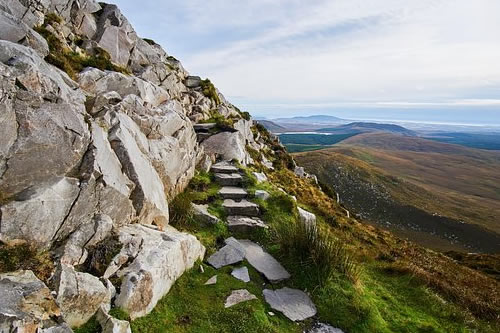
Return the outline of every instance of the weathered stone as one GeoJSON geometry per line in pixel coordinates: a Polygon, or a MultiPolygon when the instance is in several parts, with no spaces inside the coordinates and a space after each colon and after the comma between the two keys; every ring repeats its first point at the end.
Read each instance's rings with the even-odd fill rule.
{"type": "Polygon", "coordinates": [[[245,267],[236,268],[232,271],[231,275],[237,279],[242,281],[246,283],[249,282],[250,282],[250,278],[248,270],[248,268],[244,266],[245,267]]]}
{"type": "Polygon", "coordinates": [[[298,176],[301,177],[306,177],[307,173],[306,173],[304,168],[302,167],[297,167],[299,166],[295,167],[294,173],[298,176]]]}
{"type": "Polygon", "coordinates": [[[107,309],[102,305],[97,312],[96,318],[100,325],[103,333],[131,333],[130,323],[128,321],[122,320],[117,319],[110,315],[108,313],[107,309]]]}
{"type": "Polygon", "coordinates": [[[307,333],[344,333],[341,329],[335,328],[327,324],[321,323],[317,322],[319,323],[315,323],[312,328],[307,331],[307,333]]]}
{"type": "Polygon", "coordinates": [[[301,321],[314,316],[317,312],[315,306],[310,299],[308,295],[301,291],[296,289],[292,289],[285,287],[285,288],[274,290],[265,289],[263,292],[266,302],[274,309],[283,313],[288,318],[293,321],[301,321]]]}
{"type": "Polygon", "coordinates": [[[214,164],[211,169],[212,172],[217,173],[224,173],[229,174],[238,173],[239,169],[230,163],[228,162],[220,162],[215,164],[214,164]]]}
{"type": "Polygon", "coordinates": [[[52,186],[48,187],[36,188],[29,192],[20,201],[12,201],[0,207],[1,213],[1,225],[0,240],[7,242],[11,242],[17,240],[26,240],[45,247],[49,246],[57,232],[64,222],[79,194],[79,180],[72,178],[62,178],[52,186]]]}
{"type": "Polygon", "coordinates": [[[315,214],[309,212],[299,207],[298,206],[299,217],[301,222],[303,223],[308,227],[313,227],[313,229],[316,225],[316,218],[315,214]]]}
{"type": "Polygon", "coordinates": [[[33,49],[42,57],[48,56],[49,48],[45,39],[19,19],[16,18],[6,12],[0,10],[0,39],[7,40],[16,43],[20,43],[33,49]]]}
{"type": "Polygon", "coordinates": [[[244,250],[240,247],[235,247],[231,245],[226,245],[209,257],[207,261],[210,265],[217,269],[222,267],[240,262],[243,260],[245,255],[244,250]]]}
{"type": "Polygon", "coordinates": [[[168,223],[168,209],[164,186],[158,174],[151,164],[148,158],[140,149],[140,145],[147,145],[147,140],[136,125],[130,118],[123,114],[117,114],[116,119],[117,123],[113,128],[110,133],[111,146],[118,157],[128,178],[134,182],[136,186],[131,196],[140,223],[149,224],[153,223],[164,228],[168,223]]]}
{"type": "Polygon", "coordinates": [[[209,224],[215,224],[219,222],[219,219],[215,216],[209,213],[208,210],[208,205],[198,205],[193,203],[192,205],[193,211],[194,216],[199,220],[204,223],[209,224]]]}
{"type": "MultiPolygon", "coordinates": [[[[0,274],[0,332],[35,332],[39,329],[46,328],[51,326],[51,319],[61,316],[60,310],[50,291],[43,282],[36,278],[32,271],[17,271],[15,272],[0,274]]],[[[57,325],[53,322],[52,325],[57,325]]]]}
{"type": "Polygon", "coordinates": [[[245,165],[249,163],[249,157],[246,151],[246,143],[244,137],[238,132],[223,132],[218,134],[213,135],[209,138],[203,141],[202,145],[208,154],[213,154],[217,157],[221,159],[229,161],[236,160],[241,163],[245,165]]]}
{"type": "Polygon", "coordinates": [[[247,200],[235,201],[231,199],[226,199],[223,203],[223,207],[228,215],[251,216],[256,216],[260,215],[260,210],[258,205],[247,200]]]}
{"type": "Polygon", "coordinates": [[[217,275],[215,275],[208,280],[207,281],[204,285],[213,285],[217,283],[217,275]]]}
{"type": "Polygon", "coordinates": [[[215,123],[197,123],[199,124],[194,124],[193,126],[196,132],[197,131],[207,131],[211,129],[216,127],[218,125],[215,123]]]}
{"type": "Polygon", "coordinates": [[[78,166],[88,146],[90,139],[88,127],[84,120],[85,109],[83,105],[85,98],[81,92],[68,85],[71,80],[64,74],[46,63],[31,49],[0,39],[0,79],[2,86],[0,98],[5,102],[0,107],[2,134],[2,146],[0,150],[0,191],[4,198],[10,198],[28,189],[31,191],[35,188],[50,187],[78,166]],[[40,167],[40,161],[44,161],[43,167],[40,167]]]}
{"type": "Polygon", "coordinates": [[[267,176],[264,173],[254,172],[252,173],[255,178],[256,178],[258,183],[269,181],[268,180],[267,176]]]}
{"type": "Polygon", "coordinates": [[[215,174],[215,178],[218,183],[223,186],[237,186],[241,184],[243,177],[239,174],[225,174],[221,173],[223,174],[215,174]]]}
{"type": "Polygon", "coordinates": [[[232,291],[231,295],[227,298],[224,306],[227,308],[231,307],[235,305],[243,302],[252,300],[257,299],[257,297],[249,292],[245,289],[239,289],[241,290],[236,290],[232,291]]]}
{"type": "Polygon", "coordinates": [[[198,76],[188,76],[185,81],[185,85],[189,88],[195,88],[200,86],[201,84],[201,78],[198,76]]]}
{"type": "Polygon", "coordinates": [[[270,194],[266,191],[262,190],[256,190],[255,192],[255,196],[257,199],[264,200],[264,201],[269,199],[270,198],[270,194]]]}
{"type": "Polygon", "coordinates": [[[245,257],[250,264],[258,271],[262,274],[271,282],[278,282],[290,278],[290,275],[276,259],[266,252],[260,246],[253,242],[248,240],[238,240],[237,242],[242,246],[245,252],[245,257]]]}
{"type": "Polygon", "coordinates": [[[234,232],[246,233],[250,232],[259,228],[265,229],[269,228],[263,221],[258,218],[254,217],[240,216],[228,216],[227,221],[228,229],[234,232]]]}
{"type": "Polygon", "coordinates": [[[122,265],[129,261],[133,261],[126,267],[121,269],[116,273],[122,280],[120,292],[116,297],[115,304],[123,309],[134,319],[145,315],[151,311],[157,303],[170,289],[175,281],[187,270],[193,267],[194,263],[204,257],[205,248],[194,236],[180,232],[168,225],[164,232],[136,224],[122,227],[119,232],[119,239],[123,246],[121,251],[116,257],[121,258],[126,258],[122,265]]]}
{"type": "Polygon", "coordinates": [[[240,200],[246,198],[248,195],[247,191],[242,188],[229,186],[224,186],[219,190],[219,194],[223,199],[227,199],[240,200]]]}
{"type": "Polygon", "coordinates": [[[57,294],[56,302],[60,305],[63,317],[68,324],[72,327],[77,327],[82,325],[88,321],[97,311],[101,304],[110,302],[111,296],[108,290],[98,278],[86,273],[76,272],[72,266],[61,264],[57,270],[55,278],[55,283],[57,294]]]}

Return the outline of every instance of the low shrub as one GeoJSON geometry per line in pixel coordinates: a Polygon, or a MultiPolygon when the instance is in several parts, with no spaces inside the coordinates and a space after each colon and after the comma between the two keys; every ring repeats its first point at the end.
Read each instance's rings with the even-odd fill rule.
{"type": "Polygon", "coordinates": [[[42,281],[47,282],[54,269],[54,266],[48,251],[39,251],[34,245],[28,244],[21,244],[13,246],[9,246],[5,244],[0,243],[0,273],[9,272],[20,270],[31,270],[42,281]]]}
{"type": "Polygon", "coordinates": [[[194,216],[193,215],[192,207],[191,205],[193,201],[193,194],[189,191],[184,191],[176,196],[171,202],[169,206],[170,218],[170,224],[177,228],[184,228],[193,221],[194,216]]]}
{"type": "Polygon", "coordinates": [[[202,91],[204,95],[212,100],[216,105],[220,105],[222,103],[221,102],[215,87],[212,82],[208,79],[206,79],[201,81],[201,85],[202,91]]]}

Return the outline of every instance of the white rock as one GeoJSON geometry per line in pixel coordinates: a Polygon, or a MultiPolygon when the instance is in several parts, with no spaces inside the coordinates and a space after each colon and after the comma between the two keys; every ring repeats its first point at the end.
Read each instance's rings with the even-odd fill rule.
{"type": "Polygon", "coordinates": [[[122,320],[117,319],[108,314],[108,310],[101,306],[96,314],[96,318],[100,325],[102,329],[102,333],[131,333],[130,323],[128,321],[122,320]]]}
{"type": "Polygon", "coordinates": [[[256,190],[255,192],[255,196],[257,199],[264,200],[264,201],[269,199],[270,198],[270,194],[266,191],[262,190],[256,190]]]}
{"type": "Polygon", "coordinates": [[[299,207],[298,206],[299,217],[301,222],[303,223],[308,227],[313,227],[313,229],[316,225],[316,218],[315,214],[309,212],[299,207]]]}
{"type": "Polygon", "coordinates": [[[329,325],[322,323],[316,323],[311,329],[306,332],[309,333],[344,333],[341,329],[335,328],[329,325]]]}
{"type": "Polygon", "coordinates": [[[217,275],[212,276],[209,280],[206,281],[204,285],[213,285],[217,283],[217,275]]]}
{"type": "Polygon", "coordinates": [[[143,316],[150,312],[161,298],[169,291],[175,281],[187,270],[193,267],[197,260],[203,259],[205,251],[204,247],[194,236],[180,232],[168,225],[165,231],[154,230],[137,224],[122,227],[119,232],[120,240],[124,245],[120,254],[129,258],[133,261],[126,267],[119,270],[117,274],[122,280],[120,291],[115,300],[116,306],[123,308],[133,319],[143,316]]]}
{"type": "Polygon", "coordinates": [[[258,183],[264,182],[268,181],[268,180],[267,176],[263,173],[258,172],[254,172],[252,173],[257,180],[258,183]]]}
{"type": "Polygon", "coordinates": [[[209,213],[208,210],[208,205],[199,205],[192,203],[193,212],[194,216],[198,218],[201,222],[208,224],[215,224],[219,222],[219,219],[215,216],[209,213]]]}
{"type": "Polygon", "coordinates": [[[236,290],[232,291],[231,295],[227,298],[224,306],[227,308],[231,307],[242,302],[253,300],[258,298],[257,297],[249,292],[245,289],[239,289],[241,290],[236,290]]]}

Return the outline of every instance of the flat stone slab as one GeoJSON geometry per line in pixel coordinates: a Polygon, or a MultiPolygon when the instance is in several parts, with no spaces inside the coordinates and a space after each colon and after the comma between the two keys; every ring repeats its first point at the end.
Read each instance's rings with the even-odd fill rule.
{"type": "Polygon", "coordinates": [[[215,173],[215,178],[218,183],[223,186],[237,186],[241,184],[242,182],[242,177],[240,174],[234,173],[230,174],[222,173],[215,173]]]}
{"type": "Polygon", "coordinates": [[[254,177],[256,178],[258,183],[265,182],[269,179],[267,177],[264,173],[254,172],[253,173],[254,177]]]}
{"type": "Polygon", "coordinates": [[[236,201],[231,199],[227,199],[223,201],[223,206],[228,216],[257,216],[261,213],[258,205],[247,200],[236,201]]]}
{"type": "Polygon", "coordinates": [[[322,323],[316,323],[311,329],[306,332],[309,333],[344,333],[341,329],[335,328],[329,325],[322,323]]]}
{"type": "Polygon", "coordinates": [[[208,280],[207,281],[204,285],[213,285],[217,283],[217,275],[215,275],[208,280]]]}
{"type": "Polygon", "coordinates": [[[238,243],[244,248],[245,257],[252,266],[258,271],[262,274],[271,282],[278,282],[290,278],[290,275],[280,263],[273,257],[262,249],[260,246],[253,242],[248,240],[238,240],[238,243]]]}
{"type": "Polygon", "coordinates": [[[315,305],[313,303],[307,294],[300,290],[285,287],[281,289],[275,290],[265,289],[263,292],[266,302],[275,310],[279,311],[292,321],[301,321],[314,316],[317,312],[315,305]]]}
{"type": "Polygon", "coordinates": [[[244,266],[245,267],[236,268],[232,271],[231,275],[237,279],[242,281],[246,283],[249,282],[250,282],[250,278],[248,270],[248,268],[244,266]]]}
{"type": "Polygon", "coordinates": [[[228,186],[224,186],[219,190],[219,194],[223,199],[227,199],[240,200],[245,198],[249,195],[245,189],[238,187],[228,186]]]}
{"type": "Polygon", "coordinates": [[[234,232],[241,232],[243,233],[258,229],[258,228],[267,229],[268,227],[263,221],[256,217],[240,216],[228,216],[227,220],[227,224],[229,229],[234,232]]]}
{"type": "Polygon", "coordinates": [[[239,169],[233,165],[227,162],[220,162],[215,164],[214,164],[211,169],[212,172],[217,173],[230,173],[228,174],[234,173],[238,173],[239,171],[239,169]]]}
{"type": "Polygon", "coordinates": [[[226,300],[225,304],[225,308],[228,308],[235,305],[240,303],[243,302],[252,300],[257,299],[257,297],[249,292],[245,289],[241,289],[239,290],[234,290],[231,294],[226,300]]]}
{"type": "Polygon", "coordinates": [[[215,123],[197,123],[199,124],[194,124],[193,127],[195,131],[207,131],[215,127],[216,127],[217,124],[215,123]]]}
{"type": "Polygon", "coordinates": [[[240,262],[244,259],[245,255],[245,250],[238,241],[231,237],[225,240],[226,245],[219,250],[208,258],[207,261],[210,265],[217,269],[222,267],[240,262]]]}
{"type": "Polygon", "coordinates": [[[209,213],[208,210],[208,205],[198,205],[193,203],[192,205],[193,211],[194,216],[202,222],[208,224],[214,224],[218,223],[219,219],[215,216],[209,213]]]}

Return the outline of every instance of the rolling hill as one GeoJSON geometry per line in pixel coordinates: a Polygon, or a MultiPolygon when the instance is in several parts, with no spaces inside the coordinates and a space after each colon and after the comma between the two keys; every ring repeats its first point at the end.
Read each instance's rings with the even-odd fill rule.
{"type": "Polygon", "coordinates": [[[455,249],[471,251],[500,252],[500,224],[498,220],[500,213],[500,153],[468,148],[456,145],[446,144],[415,137],[396,136],[388,133],[368,133],[352,137],[330,148],[317,151],[300,153],[295,155],[296,160],[310,172],[316,174],[321,182],[328,185],[338,192],[344,205],[362,217],[431,248],[442,250],[451,250],[455,249]]]}
{"type": "Polygon", "coordinates": [[[323,128],[316,130],[317,132],[336,133],[354,133],[377,132],[385,132],[410,136],[414,136],[417,134],[415,132],[401,126],[393,124],[376,123],[364,122],[355,122],[346,124],[331,128],[323,128]]]}

